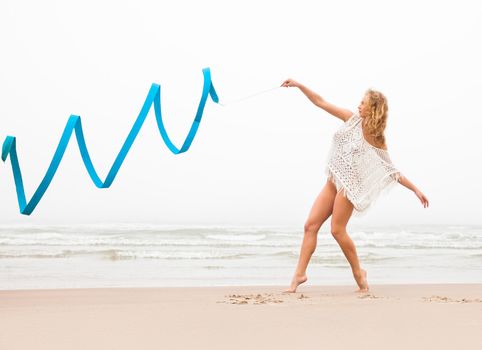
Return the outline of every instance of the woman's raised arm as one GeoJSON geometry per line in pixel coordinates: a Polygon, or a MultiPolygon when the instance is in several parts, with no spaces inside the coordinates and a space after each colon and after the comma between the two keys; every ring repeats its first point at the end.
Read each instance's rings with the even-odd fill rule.
{"type": "Polygon", "coordinates": [[[340,119],[345,122],[354,114],[350,110],[336,106],[330,103],[325,100],[318,94],[313,91],[307,87],[292,79],[287,79],[282,83],[281,87],[296,87],[300,89],[307,97],[312,103],[319,107],[323,109],[327,112],[340,119]]]}

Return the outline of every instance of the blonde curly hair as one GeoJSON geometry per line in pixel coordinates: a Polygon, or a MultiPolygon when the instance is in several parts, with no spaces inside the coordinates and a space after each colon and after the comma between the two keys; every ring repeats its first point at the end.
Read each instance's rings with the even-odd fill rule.
{"type": "Polygon", "coordinates": [[[368,111],[367,115],[364,119],[364,124],[366,128],[368,134],[375,140],[377,144],[385,146],[386,142],[384,134],[384,131],[386,127],[388,115],[388,105],[386,97],[380,92],[372,89],[368,89],[365,94],[368,105],[368,111]]]}

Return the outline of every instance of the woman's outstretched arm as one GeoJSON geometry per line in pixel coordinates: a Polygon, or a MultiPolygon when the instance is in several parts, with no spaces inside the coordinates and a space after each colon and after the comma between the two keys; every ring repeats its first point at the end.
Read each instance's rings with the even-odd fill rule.
{"type": "Polygon", "coordinates": [[[429,202],[427,197],[411,182],[406,177],[402,175],[399,180],[399,183],[405,187],[413,191],[418,198],[419,198],[421,202],[424,207],[425,208],[429,206],[429,202]]]}
{"type": "Polygon", "coordinates": [[[307,87],[292,79],[287,79],[282,83],[281,87],[296,87],[300,89],[307,97],[312,103],[319,107],[323,109],[327,112],[340,119],[346,122],[353,114],[350,110],[336,106],[330,103],[325,100],[319,95],[307,87]]]}

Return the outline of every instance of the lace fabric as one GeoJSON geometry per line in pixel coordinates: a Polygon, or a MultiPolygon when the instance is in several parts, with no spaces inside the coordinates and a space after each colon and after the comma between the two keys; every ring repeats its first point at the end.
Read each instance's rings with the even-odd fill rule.
{"type": "Polygon", "coordinates": [[[338,192],[342,191],[354,206],[353,216],[360,216],[366,213],[367,209],[374,203],[381,193],[386,193],[399,181],[401,174],[393,164],[390,158],[388,151],[375,147],[366,141],[363,135],[362,123],[362,119],[359,115],[355,113],[335,132],[329,154],[325,172],[329,179],[334,182],[338,192]]]}

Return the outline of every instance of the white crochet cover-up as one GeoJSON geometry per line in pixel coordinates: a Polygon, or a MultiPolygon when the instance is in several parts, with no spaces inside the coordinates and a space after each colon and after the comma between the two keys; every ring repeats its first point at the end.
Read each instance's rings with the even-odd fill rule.
{"type": "Polygon", "coordinates": [[[338,193],[341,190],[354,206],[353,216],[360,216],[366,213],[366,209],[373,203],[382,192],[387,193],[390,188],[397,183],[402,175],[393,165],[389,156],[388,151],[372,146],[363,136],[362,119],[356,112],[334,133],[331,149],[329,154],[325,172],[329,179],[333,181],[336,187],[338,193]]]}

